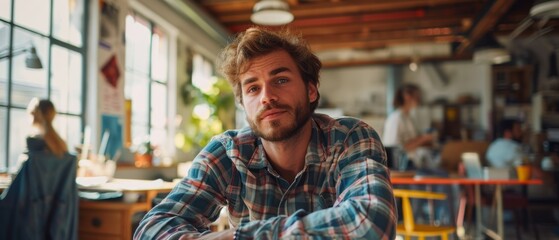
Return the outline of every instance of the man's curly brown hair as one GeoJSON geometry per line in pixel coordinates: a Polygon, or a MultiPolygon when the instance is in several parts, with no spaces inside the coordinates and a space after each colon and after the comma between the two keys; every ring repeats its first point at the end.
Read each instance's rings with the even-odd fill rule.
{"type": "MultiPolygon", "coordinates": [[[[242,104],[242,96],[239,76],[247,71],[249,66],[249,62],[255,58],[280,50],[286,51],[294,61],[297,66],[305,85],[312,84],[318,88],[319,82],[319,74],[322,64],[318,58],[313,54],[308,45],[300,36],[293,35],[285,30],[279,32],[275,32],[257,27],[252,27],[241,33],[221,52],[219,60],[219,69],[223,76],[225,76],[233,88],[237,101],[242,104]]],[[[317,99],[310,104],[311,112],[317,108],[320,96],[317,90],[317,99]]]]}

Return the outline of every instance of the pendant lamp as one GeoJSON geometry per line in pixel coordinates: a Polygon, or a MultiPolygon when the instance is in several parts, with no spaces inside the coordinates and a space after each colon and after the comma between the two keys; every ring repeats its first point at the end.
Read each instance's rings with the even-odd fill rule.
{"type": "Polygon", "coordinates": [[[286,1],[280,0],[261,0],[255,4],[253,8],[253,13],[251,16],[251,21],[256,24],[261,25],[273,26],[284,25],[292,22],[294,18],[293,14],[289,10],[289,6],[286,1]]]}

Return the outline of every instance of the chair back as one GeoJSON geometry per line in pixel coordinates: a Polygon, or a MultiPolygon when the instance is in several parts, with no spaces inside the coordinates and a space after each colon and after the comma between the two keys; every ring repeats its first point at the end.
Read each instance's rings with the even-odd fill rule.
{"type": "Polygon", "coordinates": [[[488,148],[491,142],[485,141],[451,141],[444,144],[441,151],[441,167],[450,172],[458,172],[458,167],[462,161],[462,154],[466,152],[472,152],[477,153],[480,158],[482,165],[485,161],[485,155],[488,148]]]}
{"type": "Polygon", "coordinates": [[[78,201],[77,186],[75,181],[77,162],[76,158],[69,154],[59,157],[42,151],[28,153],[28,160],[23,163],[21,168],[9,187],[4,192],[0,200],[0,239],[77,239],[77,225],[78,201]]]}
{"type": "Polygon", "coordinates": [[[423,191],[415,190],[393,189],[393,193],[396,198],[402,198],[402,207],[403,219],[404,227],[406,231],[410,232],[415,230],[415,223],[410,199],[413,198],[425,199],[442,200],[446,199],[446,195],[443,193],[439,193],[423,191]]]}

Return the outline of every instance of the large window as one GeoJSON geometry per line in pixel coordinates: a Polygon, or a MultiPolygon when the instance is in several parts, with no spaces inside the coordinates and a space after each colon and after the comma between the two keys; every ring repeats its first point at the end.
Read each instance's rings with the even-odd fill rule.
{"type": "Polygon", "coordinates": [[[169,133],[168,122],[168,69],[169,49],[168,38],[165,32],[158,26],[142,17],[135,15],[129,15],[126,19],[126,56],[125,63],[126,67],[125,82],[125,97],[131,100],[132,107],[131,128],[132,145],[138,145],[148,141],[155,146],[166,146],[169,133]]]}
{"type": "Polygon", "coordinates": [[[85,43],[86,15],[84,0],[27,0],[23,1],[9,0],[0,0],[0,172],[13,169],[17,164],[18,156],[25,151],[26,146],[25,139],[29,134],[30,118],[26,111],[26,107],[30,100],[35,97],[49,99],[55,104],[58,114],[54,121],[55,128],[68,145],[70,152],[74,152],[74,147],[80,143],[80,134],[74,134],[81,131],[83,122],[85,57],[86,49],[85,43]],[[36,54],[40,60],[40,65],[31,59],[32,54],[36,54]]]}

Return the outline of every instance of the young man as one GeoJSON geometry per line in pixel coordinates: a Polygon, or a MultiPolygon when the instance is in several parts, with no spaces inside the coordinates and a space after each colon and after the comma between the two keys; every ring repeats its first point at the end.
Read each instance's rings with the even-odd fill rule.
{"type": "Polygon", "coordinates": [[[318,87],[321,64],[318,59],[300,39],[286,34],[251,28],[237,37],[222,53],[222,71],[234,88],[237,100],[243,107],[250,127],[227,132],[215,137],[196,157],[188,174],[159,205],[155,206],[143,219],[135,234],[135,239],[193,239],[197,238],[212,239],[305,239],[309,237],[320,239],[391,239],[395,238],[396,212],[384,149],[376,132],[363,122],[351,118],[333,119],[325,115],[313,114],[319,99],[318,87]],[[216,220],[222,207],[227,207],[231,229],[221,232],[210,232],[207,225],[216,220]]]}

